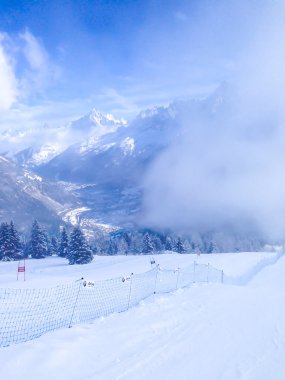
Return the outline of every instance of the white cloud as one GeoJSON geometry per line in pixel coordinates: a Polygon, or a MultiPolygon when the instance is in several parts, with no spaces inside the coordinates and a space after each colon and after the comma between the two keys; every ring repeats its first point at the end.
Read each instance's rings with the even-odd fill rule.
{"type": "Polygon", "coordinates": [[[25,30],[25,33],[20,34],[21,48],[23,54],[28,64],[23,76],[21,79],[21,85],[24,96],[28,96],[34,93],[42,93],[59,78],[60,74],[59,68],[51,59],[47,51],[44,46],[29,30],[25,30]]]}
{"type": "Polygon", "coordinates": [[[13,36],[0,31],[0,111],[8,110],[12,108],[22,109],[16,105],[24,102],[29,103],[30,99],[38,95],[44,95],[50,86],[56,83],[60,75],[60,71],[59,66],[55,64],[49,55],[42,42],[28,30],[23,31],[25,32],[13,36]]]}
{"type": "Polygon", "coordinates": [[[0,110],[9,109],[16,100],[18,95],[18,89],[17,80],[14,71],[12,60],[5,48],[5,43],[7,39],[6,35],[0,32],[0,93],[0,110]]]}
{"type": "Polygon", "coordinates": [[[25,43],[23,50],[26,57],[32,69],[40,71],[40,70],[45,69],[47,61],[48,61],[48,55],[45,49],[40,44],[38,40],[27,30],[22,34],[20,36],[25,43]]]}

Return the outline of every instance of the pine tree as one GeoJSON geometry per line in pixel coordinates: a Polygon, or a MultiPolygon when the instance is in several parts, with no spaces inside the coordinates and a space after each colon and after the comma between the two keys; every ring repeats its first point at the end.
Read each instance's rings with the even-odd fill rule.
{"type": "Polygon", "coordinates": [[[143,242],[142,242],[143,244],[142,253],[147,254],[153,252],[154,248],[150,237],[148,233],[146,233],[143,238],[143,242]]]}
{"type": "Polygon", "coordinates": [[[219,251],[217,247],[217,245],[215,241],[213,240],[212,240],[207,244],[206,249],[206,253],[215,253],[219,251]]]}
{"type": "Polygon", "coordinates": [[[43,230],[43,233],[47,249],[46,256],[51,256],[52,254],[51,240],[47,232],[45,231],[47,230],[43,230]]]}
{"type": "Polygon", "coordinates": [[[138,254],[142,253],[143,246],[143,242],[144,236],[140,233],[134,231],[128,235],[130,239],[130,243],[128,251],[132,253],[133,254],[138,254]]]}
{"type": "Polygon", "coordinates": [[[51,243],[50,248],[52,257],[53,256],[58,255],[58,242],[57,238],[53,236],[51,239],[51,243]]]}
{"type": "Polygon", "coordinates": [[[69,245],[69,241],[67,233],[65,228],[63,228],[61,232],[59,248],[58,249],[58,256],[63,257],[67,257],[68,253],[69,245]]]}
{"type": "Polygon", "coordinates": [[[127,255],[128,249],[128,245],[124,237],[122,237],[118,240],[117,244],[118,250],[118,254],[123,254],[127,255]]]}
{"type": "Polygon", "coordinates": [[[110,239],[109,242],[107,252],[108,255],[116,255],[118,252],[118,247],[116,241],[112,239],[110,239]]]}
{"type": "Polygon", "coordinates": [[[12,221],[10,224],[3,222],[0,227],[0,260],[5,261],[10,261],[19,259],[21,256],[21,247],[19,235],[15,228],[15,227],[12,221]]]}
{"type": "Polygon", "coordinates": [[[20,241],[20,237],[18,232],[15,227],[13,221],[11,221],[9,227],[9,232],[11,244],[11,256],[14,260],[18,260],[19,259],[23,256],[22,249],[22,245],[20,241]]]}
{"type": "Polygon", "coordinates": [[[4,261],[6,261],[7,254],[9,254],[9,240],[8,242],[9,236],[9,227],[8,223],[4,222],[2,222],[0,228],[0,259],[4,261]]]}
{"type": "Polygon", "coordinates": [[[161,239],[159,236],[154,236],[152,239],[153,250],[157,252],[161,252],[163,249],[163,247],[161,239]]]}
{"type": "Polygon", "coordinates": [[[46,238],[44,232],[39,225],[39,223],[35,220],[32,226],[30,244],[30,253],[32,257],[32,258],[39,259],[44,258],[47,254],[48,250],[46,238]]]}
{"type": "Polygon", "coordinates": [[[166,238],[165,249],[167,251],[173,251],[173,246],[172,241],[170,237],[168,237],[166,238]]]}
{"type": "Polygon", "coordinates": [[[129,234],[125,232],[122,237],[123,237],[127,245],[127,249],[130,247],[131,243],[131,238],[129,234]]]}
{"type": "Polygon", "coordinates": [[[91,262],[93,258],[92,250],[90,248],[87,243],[83,233],[82,233],[81,229],[77,225],[73,230],[70,236],[70,242],[69,246],[68,255],[67,257],[69,261],[69,264],[73,265],[74,264],[86,264],[91,262]]]}
{"type": "Polygon", "coordinates": [[[179,253],[183,253],[187,251],[186,250],[182,241],[180,237],[178,237],[175,249],[175,251],[179,253]]]}

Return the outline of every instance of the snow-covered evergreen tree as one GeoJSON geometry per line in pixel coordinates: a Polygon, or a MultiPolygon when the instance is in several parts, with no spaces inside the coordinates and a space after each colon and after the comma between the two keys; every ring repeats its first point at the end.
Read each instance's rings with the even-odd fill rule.
{"type": "Polygon", "coordinates": [[[90,248],[87,243],[83,233],[82,233],[81,229],[77,225],[73,230],[70,236],[70,240],[68,254],[67,259],[68,257],[69,263],[69,264],[73,265],[74,264],[86,264],[91,262],[93,258],[92,250],[90,248]]]}
{"type": "Polygon", "coordinates": [[[2,222],[0,228],[0,258],[1,260],[6,261],[7,254],[9,254],[9,227],[8,223],[4,222],[2,222]]]}
{"type": "Polygon", "coordinates": [[[173,243],[171,238],[169,237],[166,238],[165,249],[167,251],[173,251],[173,243]]]}
{"type": "Polygon", "coordinates": [[[43,234],[45,239],[47,250],[46,256],[51,256],[52,254],[51,240],[46,230],[43,230],[43,234]]]}
{"type": "Polygon", "coordinates": [[[129,234],[130,243],[128,251],[129,252],[132,254],[138,254],[142,253],[143,245],[143,236],[141,233],[137,232],[134,232],[129,234]]]}
{"type": "Polygon", "coordinates": [[[58,255],[58,242],[57,238],[53,236],[51,239],[51,243],[50,248],[52,257],[53,256],[58,255]]]}
{"type": "Polygon", "coordinates": [[[63,228],[61,232],[60,239],[60,243],[58,249],[58,256],[63,257],[67,257],[68,254],[69,242],[68,236],[65,228],[63,228]]]}
{"type": "Polygon", "coordinates": [[[12,221],[10,224],[3,222],[0,227],[0,260],[5,261],[10,261],[19,259],[21,256],[21,247],[19,235],[12,221]]]}
{"type": "Polygon", "coordinates": [[[124,237],[122,237],[118,240],[117,244],[118,252],[118,254],[123,254],[127,255],[128,251],[128,245],[124,237]]]}
{"type": "Polygon", "coordinates": [[[163,250],[163,245],[161,240],[160,237],[155,235],[154,237],[153,235],[151,242],[153,246],[153,251],[160,252],[163,250]]]}
{"type": "Polygon", "coordinates": [[[219,252],[219,250],[215,241],[213,240],[209,241],[211,242],[207,242],[205,249],[206,253],[214,253],[219,252]]]}
{"type": "Polygon", "coordinates": [[[22,251],[22,245],[21,243],[19,234],[13,222],[14,221],[11,221],[9,227],[9,234],[11,245],[11,257],[15,260],[17,260],[21,258],[23,254],[22,251]]]}
{"type": "Polygon", "coordinates": [[[109,242],[108,248],[107,250],[107,254],[110,255],[116,255],[118,252],[118,247],[116,241],[114,239],[110,239],[109,242]]]}
{"type": "Polygon", "coordinates": [[[183,243],[181,238],[179,236],[176,243],[175,251],[179,253],[183,253],[187,251],[186,250],[183,243]]]}
{"type": "Polygon", "coordinates": [[[191,250],[191,245],[188,239],[186,238],[183,243],[185,251],[186,252],[190,252],[191,250]]]}
{"type": "Polygon", "coordinates": [[[127,245],[127,250],[128,250],[131,244],[131,239],[130,234],[126,233],[123,234],[123,239],[124,239],[127,245]]]}
{"type": "Polygon", "coordinates": [[[154,251],[154,248],[150,237],[148,233],[144,233],[146,234],[144,235],[142,245],[143,243],[142,252],[142,253],[146,254],[150,253],[154,251]]]}
{"type": "Polygon", "coordinates": [[[30,244],[30,253],[32,258],[39,259],[43,258],[47,256],[48,250],[47,244],[46,237],[44,232],[37,221],[38,220],[35,220],[32,226],[30,244]]]}

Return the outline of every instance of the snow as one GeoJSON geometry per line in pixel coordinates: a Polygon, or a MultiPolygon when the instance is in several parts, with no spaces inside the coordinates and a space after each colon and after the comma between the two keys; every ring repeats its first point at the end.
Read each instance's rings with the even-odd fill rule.
{"type": "Polygon", "coordinates": [[[5,157],[1,156],[0,155],[0,160],[5,161],[3,162],[8,162],[9,164],[9,162],[5,157]]]}
{"type": "Polygon", "coordinates": [[[165,107],[161,107],[155,106],[153,107],[140,112],[139,117],[142,119],[150,118],[156,115],[158,115],[161,110],[165,110],[167,108],[165,107]]]}
{"type": "Polygon", "coordinates": [[[46,144],[42,146],[37,150],[36,150],[31,159],[27,160],[27,164],[40,165],[48,162],[52,159],[58,155],[64,150],[64,146],[57,144],[51,145],[53,144],[46,144]]]}
{"type": "Polygon", "coordinates": [[[130,137],[126,137],[121,143],[120,146],[122,149],[125,155],[132,153],[135,148],[135,141],[134,139],[130,137]]]}
{"type": "Polygon", "coordinates": [[[24,172],[24,176],[29,179],[34,180],[41,182],[42,182],[42,177],[39,176],[26,170],[22,171],[24,172]]]}
{"type": "Polygon", "coordinates": [[[90,120],[95,124],[100,125],[100,126],[105,124],[109,122],[109,124],[127,125],[128,121],[122,118],[118,119],[113,116],[111,113],[103,114],[94,108],[90,113],[89,116],[90,120]]]}
{"type": "Polygon", "coordinates": [[[81,214],[86,212],[90,210],[89,208],[85,207],[81,207],[79,208],[73,209],[65,212],[63,216],[62,214],[63,221],[71,223],[74,227],[75,226],[79,223],[80,217],[81,214]]]}
{"type": "MultiPolygon", "coordinates": [[[[163,269],[187,266],[194,262],[207,263],[224,270],[226,276],[237,279],[251,273],[245,285],[223,284],[196,284],[169,294],[155,295],[126,312],[97,319],[90,323],[52,332],[32,341],[0,349],[0,378],[12,380],[22,379],[119,380],[209,380],[283,380],[285,376],[285,320],[285,256],[278,259],[275,252],[196,255],[165,254],[153,256],[163,269]]],[[[66,260],[58,258],[27,261],[27,282],[15,282],[17,262],[0,263],[0,282],[2,287],[48,287],[76,280],[82,276],[91,281],[142,272],[150,269],[149,256],[116,256],[112,257],[96,257],[91,264],[82,266],[68,266],[66,260]]]]}
{"type": "Polygon", "coordinates": [[[143,273],[151,269],[150,262],[151,257],[155,258],[156,263],[160,265],[161,269],[173,269],[182,268],[191,265],[195,262],[199,264],[209,264],[218,269],[224,270],[224,275],[234,279],[242,276],[258,263],[262,262],[266,258],[274,258],[277,253],[269,252],[243,252],[245,253],[213,254],[203,254],[199,255],[193,254],[162,254],[149,256],[141,255],[95,256],[92,263],[84,266],[69,266],[67,260],[59,257],[48,257],[43,260],[26,260],[26,275],[27,279],[26,283],[20,283],[16,281],[17,262],[0,262],[0,287],[26,287],[30,288],[41,287],[51,287],[56,285],[69,283],[83,277],[90,280],[103,280],[128,275],[131,273],[143,273]]]}
{"type": "Polygon", "coordinates": [[[120,227],[109,224],[100,223],[94,218],[90,219],[85,217],[84,214],[91,210],[90,208],[86,207],[78,207],[80,208],[69,209],[59,213],[64,221],[76,226],[77,226],[79,223],[87,238],[91,239],[95,237],[94,236],[93,230],[96,229],[103,231],[105,233],[110,233],[116,231],[120,229],[120,227]]]}

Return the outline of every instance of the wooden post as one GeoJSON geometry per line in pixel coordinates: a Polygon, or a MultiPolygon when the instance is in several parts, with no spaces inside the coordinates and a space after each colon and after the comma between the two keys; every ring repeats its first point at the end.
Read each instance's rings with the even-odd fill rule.
{"type": "Polygon", "coordinates": [[[177,269],[177,274],[176,287],[176,291],[178,289],[178,285],[180,270],[179,266],[177,269]]]}
{"type": "Polygon", "coordinates": [[[130,278],[130,286],[129,290],[128,305],[127,310],[129,310],[130,304],[131,299],[132,287],[133,273],[131,273],[130,278]]]}

